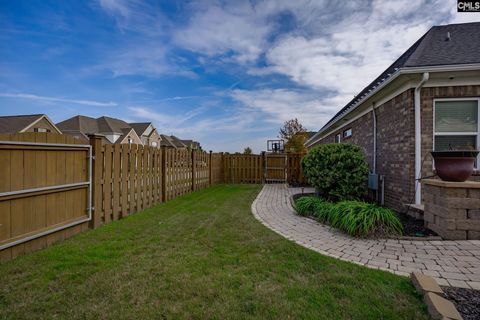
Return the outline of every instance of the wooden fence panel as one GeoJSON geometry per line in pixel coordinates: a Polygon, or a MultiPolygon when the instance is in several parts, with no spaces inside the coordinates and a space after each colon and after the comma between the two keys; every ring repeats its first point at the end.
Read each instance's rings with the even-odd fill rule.
{"type": "Polygon", "coordinates": [[[39,249],[55,241],[85,230],[88,218],[88,205],[87,201],[88,189],[87,183],[88,160],[89,148],[81,146],[77,147],[68,145],[84,144],[83,141],[61,135],[48,133],[21,133],[19,134],[3,134],[0,137],[0,159],[0,215],[0,260],[7,260],[24,253],[39,249]],[[84,184],[65,187],[60,185],[82,183],[84,184]]]}
{"type": "Polygon", "coordinates": [[[261,155],[231,155],[227,154],[223,156],[224,158],[224,181],[227,183],[262,183],[263,179],[263,163],[261,155]]]}
{"type": "Polygon", "coordinates": [[[304,176],[302,172],[301,165],[301,160],[306,153],[290,153],[286,155],[288,156],[287,163],[287,181],[289,185],[296,186],[305,185],[307,184],[307,180],[304,176]]]}
{"type": "Polygon", "coordinates": [[[212,153],[211,162],[211,177],[212,175],[211,181],[212,185],[218,184],[220,183],[224,183],[225,179],[224,174],[224,163],[223,154],[219,153],[212,153]]]}

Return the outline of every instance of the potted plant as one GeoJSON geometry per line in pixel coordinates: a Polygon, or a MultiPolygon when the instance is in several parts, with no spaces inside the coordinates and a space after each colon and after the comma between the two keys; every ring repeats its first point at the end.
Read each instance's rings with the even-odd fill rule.
{"type": "Polygon", "coordinates": [[[479,152],[478,150],[450,150],[446,151],[435,151],[431,152],[434,162],[437,175],[444,181],[463,182],[467,180],[472,175],[476,158],[479,152]]]}

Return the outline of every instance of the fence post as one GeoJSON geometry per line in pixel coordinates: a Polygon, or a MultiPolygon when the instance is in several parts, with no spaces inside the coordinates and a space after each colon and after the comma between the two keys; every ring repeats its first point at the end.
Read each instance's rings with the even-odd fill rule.
{"type": "Polygon", "coordinates": [[[267,171],[266,156],[266,152],[264,151],[262,151],[261,164],[261,169],[259,169],[263,171],[263,177],[262,182],[265,183],[267,178],[267,171]]]}
{"type": "Polygon", "coordinates": [[[90,222],[90,228],[97,228],[101,223],[102,201],[101,179],[102,177],[102,161],[101,157],[102,153],[102,141],[100,136],[94,135],[90,135],[90,144],[92,148],[93,163],[92,168],[92,204],[91,202],[92,210],[92,219],[90,222]]]}
{"type": "Polygon", "coordinates": [[[162,146],[161,149],[161,193],[162,197],[161,201],[164,202],[168,201],[167,200],[166,195],[167,195],[166,188],[167,190],[167,185],[166,181],[167,177],[166,163],[167,165],[166,156],[167,150],[166,148],[162,146]]]}
{"type": "Polygon", "coordinates": [[[209,156],[209,186],[212,186],[212,152],[210,149],[209,156]]]}
{"type": "Polygon", "coordinates": [[[191,151],[192,167],[192,173],[191,190],[194,191],[195,191],[196,187],[195,189],[196,176],[195,178],[196,172],[196,155],[194,150],[191,151]]]}

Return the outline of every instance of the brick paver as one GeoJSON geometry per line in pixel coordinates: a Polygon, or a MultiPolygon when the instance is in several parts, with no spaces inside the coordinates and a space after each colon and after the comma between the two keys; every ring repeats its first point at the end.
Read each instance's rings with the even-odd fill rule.
{"type": "MultiPolygon", "coordinates": [[[[265,185],[260,193],[252,204],[252,211],[255,217],[264,225],[296,243],[325,255],[373,268],[388,271],[400,275],[406,276],[413,272],[420,272],[435,278],[439,284],[460,287],[480,288],[480,240],[444,241],[416,241],[388,239],[357,239],[310,219],[296,215],[290,201],[290,197],[294,194],[302,192],[300,188],[289,188],[284,185],[265,185]]],[[[305,192],[312,191],[305,188],[305,192]]]]}

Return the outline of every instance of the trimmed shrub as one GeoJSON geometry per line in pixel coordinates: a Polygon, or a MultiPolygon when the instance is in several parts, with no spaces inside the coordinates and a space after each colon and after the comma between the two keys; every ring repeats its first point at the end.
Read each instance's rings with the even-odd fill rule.
{"type": "Polygon", "coordinates": [[[395,212],[387,208],[380,207],[376,205],[359,201],[343,201],[336,204],[331,209],[328,221],[332,227],[340,229],[353,236],[366,236],[376,234],[381,234],[398,235],[402,234],[403,226],[395,212]]]}
{"type": "Polygon", "coordinates": [[[329,201],[336,201],[360,199],[365,195],[367,185],[369,169],[362,150],[359,146],[347,143],[335,143],[322,145],[312,149],[303,158],[301,163],[304,174],[312,186],[316,188],[319,193],[329,201]]]}

